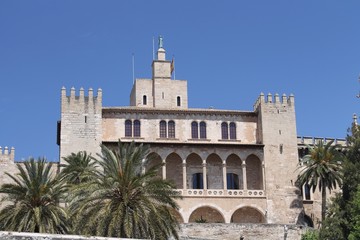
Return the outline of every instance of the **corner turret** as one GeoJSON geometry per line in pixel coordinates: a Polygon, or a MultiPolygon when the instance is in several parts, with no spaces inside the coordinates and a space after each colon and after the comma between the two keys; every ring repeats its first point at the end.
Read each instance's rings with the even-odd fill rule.
{"type": "Polygon", "coordinates": [[[102,133],[102,90],[98,88],[96,96],[94,93],[93,89],[89,88],[86,96],[83,88],[80,88],[78,96],[76,95],[76,91],[73,86],[70,90],[70,95],[67,96],[65,86],[61,90],[61,119],[60,124],[58,127],[58,136],[62,136],[58,141],[60,148],[60,163],[63,157],[67,156],[73,152],[86,151],[94,156],[95,154],[100,152],[100,148],[102,133]]]}

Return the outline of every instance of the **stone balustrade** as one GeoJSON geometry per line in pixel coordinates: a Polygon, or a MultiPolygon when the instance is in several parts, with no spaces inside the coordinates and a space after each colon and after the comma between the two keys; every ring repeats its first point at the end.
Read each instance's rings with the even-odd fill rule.
{"type": "Polygon", "coordinates": [[[182,196],[201,197],[207,196],[208,197],[229,197],[238,198],[245,197],[250,198],[248,197],[254,198],[258,198],[265,197],[265,191],[263,190],[236,190],[230,189],[232,190],[220,189],[177,189],[177,190],[182,196]]]}

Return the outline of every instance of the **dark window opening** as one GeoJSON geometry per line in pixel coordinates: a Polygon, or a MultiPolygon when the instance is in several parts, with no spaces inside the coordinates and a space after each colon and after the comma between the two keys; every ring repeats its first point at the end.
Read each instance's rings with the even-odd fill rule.
{"type": "Polygon", "coordinates": [[[224,121],[221,125],[222,140],[223,139],[228,139],[228,124],[225,122],[224,121]]]}
{"type": "Polygon", "coordinates": [[[181,97],[179,95],[177,98],[177,106],[181,106],[181,97]]]}
{"type": "Polygon", "coordinates": [[[147,96],[145,95],[143,95],[143,105],[147,105],[147,96]]]}
{"type": "Polygon", "coordinates": [[[139,137],[141,136],[140,127],[140,122],[139,120],[135,120],[134,123],[134,137],[139,137]]]}
{"type": "Polygon", "coordinates": [[[160,122],[160,138],[165,138],[167,137],[166,128],[167,130],[166,124],[167,123],[163,120],[161,121],[160,122]]]}
{"type": "Polygon", "coordinates": [[[305,200],[311,200],[310,186],[309,184],[305,184],[304,187],[304,194],[305,200]]]}
{"type": "Polygon", "coordinates": [[[229,126],[230,128],[230,139],[235,140],[236,138],[236,124],[233,122],[231,122],[229,126]]]}
{"type": "Polygon", "coordinates": [[[175,122],[173,121],[169,121],[168,124],[168,138],[175,138],[175,122]]]}
{"type": "Polygon", "coordinates": [[[239,189],[239,178],[237,174],[231,173],[227,173],[227,189],[239,189]]]}
{"type": "Polygon", "coordinates": [[[207,138],[206,131],[206,123],[204,122],[200,122],[200,139],[205,139],[207,138]]]}
{"type": "Polygon", "coordinates": [[[192,184],[193,185],[193,189],[203,189],[203,174],[201,173],[196,173],[192,175],[193,179],[192,184]]]}
{"type": "Polygon", "coordinates": [[[125,137],[132,137],[132,121],[130,120],[126,120],[125,123],[125,137]]]}
{"type": "Polygon", "coordinates": [[[197,139],[198,137],[198,123],[194,121],[193,123],[192,121],[191,128],[192,139],[197,139]]]}

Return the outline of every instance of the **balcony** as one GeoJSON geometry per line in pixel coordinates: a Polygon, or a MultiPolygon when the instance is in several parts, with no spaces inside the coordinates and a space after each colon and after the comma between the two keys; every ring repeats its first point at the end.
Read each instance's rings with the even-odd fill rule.
{"type": "Polygon", "coordinates": [[[242,198],[261,198],[265,197],[265,191],[263,190],[235,190],[231,189],[227,190],[223,189],[177,189],[177,191],[184,197],[221,197],[242,198]]]}

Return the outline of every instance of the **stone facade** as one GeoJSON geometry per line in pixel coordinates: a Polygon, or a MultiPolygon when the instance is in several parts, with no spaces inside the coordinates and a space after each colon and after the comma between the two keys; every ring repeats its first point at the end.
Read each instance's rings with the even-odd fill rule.
{"type": "Polygon", "coordinates": [[[298,155],[294,96],[262,94],[255,103],[252,111],[207,109],[193,109],[188,107],[187,80],[171,80],[172,62],[167,60],[164,48],[158,48],[157,59],[152,62],[152,79],[135,79],[130,96],[130,106],[114,107],[102,107],[102,91],[98,89],[96,97],[91,89],[86,97],[83,90],[77,95],[74,88],[70,89],[70,95],[66,95],[66,89],[62,88],[61,101],[61,119],[59,136],[60,160],[72,152],[86,151],[94,155],[99,152],[99,144],[114,145],[119,139],[123,142],[133,141],[150,145],[153,164],[160,161],[165,163],[159,176],[174,181],[183,198],[179,203],[180,209],[177,214],[181,222],[185,223],[198,221],[204,218],[207,222],[222,223],[265,223],[296,224],[302,209],[300,192],[295,185],[297,174],[295,170],[298,163],[298,155]]]}
{"type": "MultiPolygon", "coordinates": [[[[281,239],[288,240],[300,240],[302,235],[307,231],[307,228],[301,226],[291,225],[269,224],[222,224],[200,223],[192,223],[190,224],[181,224],[180,232],[178,232],[180,240],[191,240],[239,240],[242,236],[244,240],[256,240],[260,239],[275,240],[281,239]]],[[[10,240],[19,240],[23,239],[34,240],[61,240],[65,239],[94,240],[120,240],[125,238],[114,238],[92,237],[73,235],[64,235],[50,234],[28,233],[6,232],[0,232],[0,238],[10,240]]]]}

